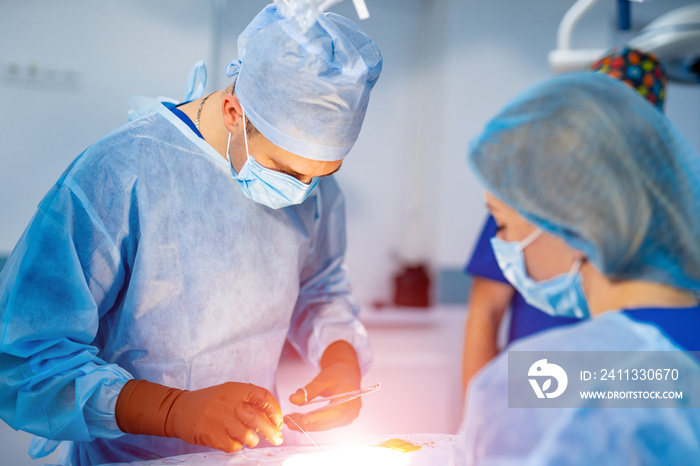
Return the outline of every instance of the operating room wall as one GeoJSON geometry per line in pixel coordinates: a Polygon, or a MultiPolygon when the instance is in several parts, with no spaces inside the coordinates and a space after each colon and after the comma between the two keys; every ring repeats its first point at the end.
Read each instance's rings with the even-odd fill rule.
{"type": "MultiPolygon", "coordinates": [[[[546,55],[555,45],[557,26],[572,0],[366,0],[372,17],[359,23],[379,45],[384,55],[384,70],[372,96],[363,131],[337,177],[346,195],[348,220],[348,266],[359,301],[364,304],[391,299],[393,275],[403,263],[426,262],[433,271],[462,268],[485,216],[481,189],[464,162],[468,143],[503,105],[518,92],[551,75],[546,55]]],[[[129,95],[182,97],[187,71],[202,57],[209,63],[209,92],[230,83],[221,71],[225,62],[236,57],[236,36],[267,0],[194,1],[182,0],[33,1],[5,0],[0,3],[0,39],[5,46],[0,53],[0,205],[0,256],[8,254],[31,218],[39,201],[74,157],[94,141],[125,122],[129,95]]],[[[607,48],[621,42],[630,35],[614,31],[616,0],[603,0],[586,15],[574,31],[574,47],[607,48]]],[[[700,86],[671,85],[668,90],[667,113],[697,150],[700,146],[700,86]]],[[[638,29],[662,13],[692,1],[667,0],[633,4],[633,29],[638,29]]],[[[332,10],[357,20],[351,1],[336,5],[332,10]]]]}
{"type": "MultiPolygon", "coordinates": [[[[481,188],[466,166],[465,159],[468,141],[477,136],[490,116],[494,115],[517,93],[552,75],[547,59],[547,53],[555,47],[557,30],[562,16],[574,2],[555,0],[530,0],[526,2],[503,0],[455,0],[448,2],[432,2],[443,10],[436,13],[443,19],[434,21],[441,29],[435,31],[435,48],[441,51],[440,71],[434,73],[439,79],[430,86],[439,102],[440,130],[434,134],[434,153],[440,153],[439,184],[431,187],[440,191],[435,207],[437,221],[431,225],[433,242],[430,257],[441,267],[463,267],[486,214],[481,188]]],[[[626,33],[616,29],[617,0],[602,0],[590,10],[573,30],[572,48],[606,49],[625,42],[636,32],[662,14],[676,8],[698,2],[671,0],[631,3],[632,29],[626,33]]],[[[700,86],[670,84],[667,89],[666,114],[689,140],[700,155],[700,86]]]]}

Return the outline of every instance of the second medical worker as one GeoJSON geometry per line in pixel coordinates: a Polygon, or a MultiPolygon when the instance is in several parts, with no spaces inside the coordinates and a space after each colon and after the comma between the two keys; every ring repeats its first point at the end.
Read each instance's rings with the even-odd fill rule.
{"type": "MultiPolygon", "coordinates": [[[[344,267],[345,235],[343,198],[332,176],[358,137],[371,91],[380,74],[383,62],[377,46],[351,20],[324,12],[307,32],[299,31],[271,5],[260,12],[238,39],[239,57],[225,68],[236,84],[179,106],[161,104],[152,112],[93,144],[73,162],[43,200],[0,275],[0,417],[11,426],[41,436],[32,446],[34,456],[48,455],[60,440],[74,441],[69,457],[74,465],[125,462],[217,449],[230,451],[258,445],[259,436],[280,445],[283,417],[273,393],[277,366],[286,338],[308,362],[320,369],[319,375],[294,397],[333,394],[359,388],[361,374],[372,360],[365,329],[360,325],[344,267]]],[[[349,423],[358,415],[359,403],[350,402],[316,417],[296,418],[305,430],[325,429],[349,423]]]]}
{"type": "MultiPolygon", "coordinates": [[[[555,309],[551,306],[528,302],[527,297],[520,294],[502,273],[490,242],[496,235],[497,227],[495,219],[489,215],[484,225],[465,270],[473,278],[463,348],[463,389],[465,393],[468,384],[475,374],[500,352],[498,334],[502,322],[505,318],[508,326],[507,346],[520,339],[548,329],[578,323],[590,316],[586,301],[580,300],[567,307],[555,309]],[[510,315],[505,314],[510,307],[510,315]]],[[[618,79],[635,90],[662,113],[665,100],[666,75],[663,66],[656,56],[625,46],[617,46],[590,66],[590,70],[618,79]]]]}

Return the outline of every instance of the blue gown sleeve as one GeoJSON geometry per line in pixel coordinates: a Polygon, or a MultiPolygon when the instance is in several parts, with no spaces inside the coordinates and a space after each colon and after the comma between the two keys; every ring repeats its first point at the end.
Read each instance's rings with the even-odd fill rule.
{"type": "Polygon", "coordinates": [[[317,199],[317,211],[321,213],[316,222],[311,249],[301,273],[300,292],[293,315],[288,339],[305,361],[318,369],[321,357],[326,348],[335,341],[344,340],[352,344],[357,353],[362,373],[368,370],[373,357],[366,330],[358,318],[359,308],[351,293],[350,283],[344,263],[346,242],[344,198],[333,178],[322,179],[317,199]]]}
{"type": "Polygon", "coordinates": [[[496,281],[508,283],[507,279],[503,275],[498,264],[490,242],[490,239],[496,235],[497,227],[495,220],[490,214],[484,225],[471,257],[465,269],[466,273],[496,281]]]}
{"type": "Polygon", "coordinates": [[[132,376],[121,368],[100,359],[98,349],[94,344],[98,331],[99,320],[114,304],[125,279],[126,272],[113,236],[95,214],[86,195],[77,185],[72,188],[63,183],[65,173],[40,204],[37,212],[10,256],[0,277],[0,417],[12,427],[49,439],[87,441],[97,437],[114,438],[123,435],[116,425],[114,411],[116,399],[122,387],[132,376]]]}

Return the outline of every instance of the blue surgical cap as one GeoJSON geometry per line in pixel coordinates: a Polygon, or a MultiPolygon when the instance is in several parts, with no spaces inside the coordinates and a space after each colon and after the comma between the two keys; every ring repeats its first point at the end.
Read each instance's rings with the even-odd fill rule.
{"type": "Polygon", "coordinates": [[[268,5],[253,20],[238,38],[238,59],[228,64],[225,69],[228,76],[236,76],[236,93],[246,115],[263,136],[279,147],[302,157],[323,161],[336,161],[345,157],[356,141],[364,119],[371,91],[381,73],[382,57],[376,44],[351,21],[334,13],[322,13],[312,27],[303,34],[294,21],[283,17],[274,5],[268,5]]]}
{"type": "Polygon", "coordinates": [[[695,290],[700,289],[700,158],[669,121],[634,90],[619,81],[597,73],[585,72],[565,75],[552,79],[521,94],[487,124],[486,129],[470,146],[469,163],[488,191],[515,209],[531,223],[562,238],[571,246],[582,251],[602,273],[613,279],[647,280],[695,290]]]}

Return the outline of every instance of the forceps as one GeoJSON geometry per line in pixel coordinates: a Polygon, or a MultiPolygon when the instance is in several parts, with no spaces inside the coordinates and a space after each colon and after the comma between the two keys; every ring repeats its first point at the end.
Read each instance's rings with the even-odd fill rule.
{"type": "MultiPolygon", "coordinates": [[[[308,406],[308,405],[330,401],[330,403],[326,405],[311,411],[302,414],[305,415],[350,401],[363,395],[369,393],[376,391],[380,389],[380,385],[379,383],[375,385],[361,389],[325,397],[316,398],[309,401],[306,390],[302,387],[305,397],[305,402],[296,406],[308,406]]],[[[315,446],[317,446],[311,437],[289,415],[283,416],[288,419],[301,430],[301,431],[311,442],[315,446]]]]}
{"type": "MultiPolygon", "coordinates": [[[[378,384],[365,388],[339,394],[332,395],[332,396],[316,398],[312,400],[308,400],[297,406],[305,406],[328,401],[331,402],[315,411],[338,405],[352,400],[372,392],[378,391],[380,388],[379,382],[378,384]]],[[[306,399],[306,390],[302,389],[304,391],[306,399]]]]}

